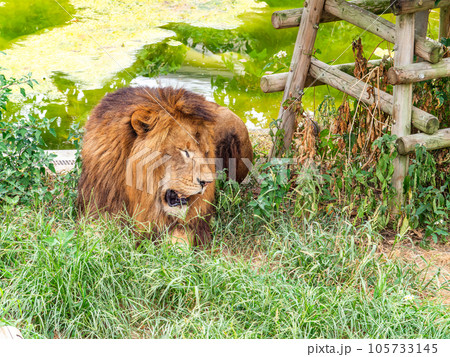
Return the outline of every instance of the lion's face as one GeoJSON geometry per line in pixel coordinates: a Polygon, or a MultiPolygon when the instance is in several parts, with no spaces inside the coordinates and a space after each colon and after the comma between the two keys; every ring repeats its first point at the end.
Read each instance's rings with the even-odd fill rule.
{"type": "Polygon", "coordinates": [[[194,205],[195,201],[201,199],[207,188],[214,180],[214,161],[211,157],[212,149],[209,142],[195,128],[189,127],[176,128],[170,136],[174,140],[169,139],[165,154],[170,156],[165,166],[164,174],[161,187],[159,191],[159,199],[165,213],[182,218],[186,217],[189,207],[194,205]]]}
{"type": "MultiPolygon", "coordinates": [[[[159,212],[185,220],[194,217],[201,212],[195,208],[202,206],[203,201],[209,201],[214,194],[213,182],[215,177],[215,163],[213,158],[214,148],[211,131],[211,124],[200,121],[191,120],[183,120],[180,116],[177,120],[179,125],[171,125],[165,128],[158,128],[139,132],[139,123],[135,123],[138,136],[131,154],[139,157],[139,153],[148,152],[142,162],[146,162],[141,168],[146,177],[143,183],[143,188],[145,200],[140,199],[141,204],[145,202],[150,206],[157,207],[159,212]],[[159,135],[153,134],[156,129],[159,135]]],[[[138,173],[139,169],[136,165],[134,173],[138,173]]],[[[139,207],[145,210],[146,207],[139,207]]]]}

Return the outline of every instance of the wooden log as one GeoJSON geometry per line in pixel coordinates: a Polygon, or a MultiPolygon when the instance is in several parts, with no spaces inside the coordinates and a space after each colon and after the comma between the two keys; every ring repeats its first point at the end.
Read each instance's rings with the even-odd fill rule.
{"type": "MultiPolygon", "coordinates": [[[[265,93],[270,93],[279,92],[284,90],[289,72],[283,72],[281,73],[271,74],[262,76],[260,82],[260,86],[261,90],[265,93]]],[[[316,81],[309,74],[305,82],[305,87],[308,87],[316,85],[321,85],[318,83],[324,84],[318,81],[316,81]]]]}
{"type": "Polygon", "coordinates": [[[364,29],[392,43],[395,43],[395,28],[393,24],[387,20],[361,7],[343,0],[327,0],[324,7],[325,11],[341,19],[351,23],[354,25],[364,29]]]}
{"type": "Polygon", "coordinates": [[[392,9],[394,14],[397,15],[409,13],[414,13],[425,10],[429,10],[435,8],[440,8],[450,6],[450,0],[442,0],[438,1],[434,0],[391,0],[392,9]]]}
{"type": "Polygon", "coordinates": [[[415,151],[415,146],[418,144],[423,145],[428,150],[433,150],[445,148],[450,147],[450,128],[445,129],[438,130],[434,135],[429,135],[421,133],[405,136],[397,139],[396,144],[399,154],[404,155],[415,151]]]}
{"type": "Polygon", "coordinates": [[[278,143],[274,143],[268,158],[272,158],[275,155],[279,155],[286,151],[290,146],[295,128],[296,120],[296,116],[294,111],[291,107],[284,111],[283,105],[286,100],[293,97],[297,100],[301,100],[308,72],[310,66],[311,56],[319,26],[319,22],[325,0],[306,0],[304,4],[305,10],[300,24],[290,68],[280,109],[279,116],[282,120],[280,129],[284,131],[283,146],[279,151],[278,143]]]}
{"type": "MultiPolygon", "coordinates": [[[[396,26],[389,21],[370,12],[362,8],[343,0],[327,0],[324,7],[327,12],[370,32],[391,43],[396,43],[396,26]]],[[[436,63],[440,61],[444,54],[444,46],[440,43],[422,36],[415,36],[414,52],[420,57],[431,63],[436,63]]]]}
{"type": "Polygon", "coordinates": [[[415,36],[415,40],[414,49],[415,54],[425,60],[431,63],[438,63],[442,59],[444,54],[445,54],[445,50],[444,45],[436,41],[429,38],[419,36],[415,36]]]}
{"type": "MultiPolygon", "coordinates": [[[[303,13],[303,8],[298,8],[294,9],[278,11],[274,12],[272,16],[272,23],[274,28],[279,29],[295,27],[299,26],[303,13]]],[[[354,4],[367,10],[375,14],[391,13],[390,0],[354,0],[349,3],[354,4]]],[[[341,19],[325,11],[321,14],[320,23],[325,23],[329,22],[340,21],[341,19]]]]}
{"type": "Polygon", "coordinates": [[[439,39],[446,38],[450,38],[450,6],[446,7],[442,7],[440,10],[440,16],[439,35],[439,39]]]}
{"type": "MultiPolygon", "coordinates": [[[[350,95],[371,106],[375,102],[379,105],[381,110],[388,114],[393,115],[393,105],[394,101],[393,96],[383,91],[373,87],[374,97],[367,94],[369,87],[366,83],[351,76],[329,65],[314,58],[312,58],[309,72],[311,76],[330,86],[350,95]]],[[[412,107],[412,122],[414,126],[420,130],[429,134],[433,134],[439,129],[439,120],[434,116],[426,112],[415,107],[412,107]]]]}
{"type": "MultiPolygon", "coordinates": [[[[410,135],[411,131],[412,91],[412,84],[402,84],[394,87],[393,104],[393,122],[391,134],[400,137],[410,135]]],[[[396,53],[394,59],[394,66],[409,65],[413,63],[414,51],[411,45],[414,41],[415,31],[415,18],[414,14],[399,15],[396,19],[396,30],[397,35],[396,48],[396,53]]],[[[409,160],[408,156],[399,155],[395,158],[393,163],[394,169],[392,180],[393,185],[396,192],[396,198],[393,203],[393,209],[395,213],[399,213],[404,202],[403,187],[404,180],[408,173],[409,160]]]]}
{"type": "Polygon", "coordinates": [[[426,62],[421,62],[408,65],[404,66],[392,67],[388,70],[387,79],[390,84],[395,85],[402,84],[419,82],[428,80],[433,79],[441,78],[450,76],[450,58],[445,58],[440,62],[435,64],[431,64],[426,62]]]}
{"type": "MultiPolygon", "coordinates": [[[[285,87],[288,75],[288,72],[283,72],[274,74],[266,75],[261,78],[260,85],[261,88],[264,93],[271,93],[276,92],[283,91],[285,87]]],[[[333,67],[341,71],[350,75],[353,75],[355,63],[347,63],[345,64],[334,65],[333,67]]],[[[312,77],[308,74],[307,79],[306,77],[305,87],[313,87],[323,85],[325,84],[321,82],[312,77]]],[[[374,60],[368,61],[368,65],[375,67],[381,65],[382,59],[378,60],[374,60]]]]}

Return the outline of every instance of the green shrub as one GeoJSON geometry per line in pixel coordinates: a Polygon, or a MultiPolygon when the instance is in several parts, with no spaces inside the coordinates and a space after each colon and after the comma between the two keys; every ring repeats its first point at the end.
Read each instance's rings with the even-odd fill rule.
{"type": "Polygon", "coordinates": [[[46,119],[37,119],[30,115],[27,119],[22,118],[14,122],[0,122],[0,129],[1,134],[0,141],[0,197],[9,204],[22,203],[28,203],[33,201],[50,199],[50,193],[44,185],[44,179],[47,169],[56,172],[51,162],[55,155],[47,154],[42,148],[45,144],[42,138],[42,134],[43,130],[48,130],[52,120],[46,119]]]}
{"type": "MultiPolygon", "coordinates": [[[[43,133],[48,132],[55,136],[55,131],[50,125],[57,119],[37,118],[31,115],[8,120],[3,119],[10,98],[15,87],[25,98],[26,92],[23,86],[27,85],[32,88],[37,82],[31,78],[31,73],[19,79],[7,78],[0,73],[0,198],[0,202],[8,207],[18,204],[32,204],[39,205],[43,202],[53,202],[56,198],[67,197],[73,200],[75,196],[75,190],[80,168],[80,160],[78,155],[75,169],[65,175],[49,177],[48,172],[56,173],[52,161],[56,156],[45,151],[46,145],[43,138],[43,133]]],[[[79,154],[81,134],[77,126],[72,126],[69,138],[74,144],[79,154]]]]}
{"type": "Polygon", "coordinates": [[[432,155],[421,145],[416,145],[415,156],[409,167],[409,173],[405,180],[405,189],[409,202],[406,208],[411,228],[425,227],[425,239],[430,238],[437,243],[439,239],[446,240],[450,233],[449,219],[450,211],[450,177],[446,176],[444,178],[444,173],[439,173],[436,168],[436,163],[432,155]],[[440,181],[442,185],[438,184],[440,181]]]}
{"type": "Polygon", "coordinates": [[[261,218],[271,218],[272,215],[279,210],[281,205],[288,193],[291,185],[290,180],[290,176],[291,174],[289,166],[286,165],[286,160],[280,159],[271,159],[273,160],[261,166],[259,177],[260,185],[261,190],[257,198],[249,203],[249,207],[253,209],[255,215],[261,218]]]}
{"type": "Polygon", "coordinates": [[[20,92],[25,98],[26,92],[22,85],[27,85],[32,88],[37,82],[31,78],[30,74],[19,79],[7,78],[0,73],[0,120],[0,165],[0,199],[9,204],[26,203],[43,199],[49,199],[50,194],[43,184],[43,178],[47,170],[55,171],[51,161],[53,156],[44,152],[45,144],[42,137],[42,133],[45,129],[54,134],[54,130],[49,127],[54,119],[36,118],[30,115],[26,118],[20,118],[15,121],[4,121],[3,113],[15,86],[20,92]]]}

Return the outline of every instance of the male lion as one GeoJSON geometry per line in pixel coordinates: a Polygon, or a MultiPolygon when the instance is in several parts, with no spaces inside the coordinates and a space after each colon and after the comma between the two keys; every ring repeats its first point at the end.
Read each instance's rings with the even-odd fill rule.
{"type": "Polygon", "coordinates": [[[246,127],[236,115],[227,109],[207,101],[201,96],[182,89],[137,87],[121,89],[106,96],[94,109],[86,125],[82,153],[82,173],[79,183],[77,204],[80,212],[95,215],[99,212],[117,213],[124,209],[139,222],[152,225],[152,229],[159,232],[167,228],[175,241],[182,241],[191,245],[206,244],[211,238],[209,220],[212,213],[215,190],[214,177],[215,172],[214,157],[225,159],[224,167],[233,170],[237,181],[243,181],[249,170],[242,159],[252,160],[252,149],[246,127]],[[238,161],[230,165],[230,158],[238,161]]]}

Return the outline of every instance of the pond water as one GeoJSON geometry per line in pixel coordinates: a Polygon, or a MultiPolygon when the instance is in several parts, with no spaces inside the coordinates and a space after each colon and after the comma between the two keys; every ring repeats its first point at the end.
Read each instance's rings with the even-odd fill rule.
{"type": "MultiPolygon", "coordinates": [[[[39,85],[27,91],[28,97],[24,100],[17,92],[8,108],[8,115],[12,117],[31,114],[36,116],[57,117],[55,125],[56,137],[46,136],[51,149],[68,149],[68,129],[72,123],[85,123],[91,110],[105,94],[123,86],[133,85],[169,85],[185,88],[204,95],[208,99],[229,107],[243,119],[249,128],[266,128],[277,115],[282,93],[264,94],[259,88],[259,78],[267,72],[285,70],[289,64],[298,29],[274,30],[270,22],[272,11],[300,7],[303,1],[293,0],[174,0],[170,1],[158,0],[2,0],[0,4],[0,49],[6,55],[0,55],[0,65],[6,75],[17,77],[32,72],[39,85]]],[[[351,41],[361,35],[366,55],[382,56],[388,45],[376,37],[343,21],[321,25],[317,36],[315,57],[326,62],[344,63],[353,61],[351,41]]],[[[311,112],[328,95],[334,96],[338,104],[342,94],[330,88],[324,86],[307,89],[302,103],[311,112]]],[[[432,13],[429,30],[430,37],[437,38],[437,13],[432,13]]]]}

